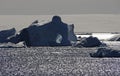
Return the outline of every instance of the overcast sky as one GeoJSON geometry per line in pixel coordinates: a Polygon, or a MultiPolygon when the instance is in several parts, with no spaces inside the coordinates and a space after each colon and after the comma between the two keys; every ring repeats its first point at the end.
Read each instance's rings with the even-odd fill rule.
{"type": "Polygon", "coordinates": [[[7,15],[5,14],[12,15],[10,14],[15,15],[20,15],[20,14],[24,15],[28,14],[29,15],[34,15],[39,14],[37,15],[50,14],[120,14],[120,0],[0,0],[0,14],[3,15],[3,14],[7,15]]]}
{"type": "Polygon", "coordinates": [[[48,19],[50,21],[53,15],[64,15],[62,18],[66,23],[71,23],[75,24],[75,31],[80,32],[92,32],[90,31],[97,32],[116,32],[120,32],[120,0],[0,0],[0,29],[5,29],[14,27],[17,29],[22,29],[23,27],[27,27],[31,22],[37,19],[41,22],[43,20],[47,21],[48,19]],[[65,15],[67,15],[69,16],[65,16],[65,15]],[[50,16],[47,15],[52,15],[50,16]]]}

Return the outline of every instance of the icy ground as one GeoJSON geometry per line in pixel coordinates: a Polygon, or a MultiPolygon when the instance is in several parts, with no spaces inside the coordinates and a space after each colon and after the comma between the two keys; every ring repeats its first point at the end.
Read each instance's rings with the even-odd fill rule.
{"type": "Polygon", "coordinates": [[[67,47],[38,47],[34,48],[30,47],[32,48],[0,48],[0,76],[119,76],[120,74],[120,58],[91,58],[89,55],[89,53],[94,52],[96,52],[97,47],[95,48],[85,48],[67,47]]]}

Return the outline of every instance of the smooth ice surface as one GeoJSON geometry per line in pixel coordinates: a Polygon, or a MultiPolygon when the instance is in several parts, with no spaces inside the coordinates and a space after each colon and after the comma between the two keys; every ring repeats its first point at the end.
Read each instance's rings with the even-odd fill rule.
{"type": "Polygon", "coordinates": [[[96,37],[101,40],[107,40],[115,36],[120,35],[120,34],[116,34],[106,33],[92,33],[92,35],[79,35],[79,34],[75,36],[79,37],[79,36],[83,38],[83,37],[87,37],[91,36],[96,37]]]}

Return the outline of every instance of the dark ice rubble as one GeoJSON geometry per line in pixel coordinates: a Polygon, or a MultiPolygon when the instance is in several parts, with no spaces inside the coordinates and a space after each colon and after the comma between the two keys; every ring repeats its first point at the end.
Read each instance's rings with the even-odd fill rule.
{"type": "Polygon", "coordinates": [[[57,16],[54,16],[52,19],[52,21],[42,25],[37,24],[38,22],[37,20],[32,23],[29,27],[25,28],[20,31],[20,34],[16,34],[15,36],[10,38],[9,41],[13,43],[18,43],[22,41],[26,42],[25,43],[25,45],[29,46],[27,47],[32,46],[71,46],[72,41],[73,42],[76,42],[77,40],[77,39],[74,33],[74,27],[73,23],[72,25],[65,24],[67,23],[62,22],[61,17],[57,16]]]}
{"type": "Polygon", "coordinates": [[[80,42],[76,44],[76,46],[81,47],[99,47],[101,44],[102,46],[102,44],[98,38],[97,37],[93,37],[92,36],[85,38],[81,38],[80,42]]]}
{"type": "Polygon", "coordinates": [[[49,22],[42,25],[40,25],[38,20],[36,20],[33,22],[32,23],[29,27],[23,28],[20,32],[16,34],[16,32],[15,28],[7,30],[1,31],[0,34],[0,43],[5,43],[10,42],[16,44],[20,42],[24,42],[24,46],[25,45],[28,47],[49,46],[69,46],[82,47],[80,46],[85,47],[98,47],[102,45],[101,41],[98,38],[90,36],[91,37],[86,38],[82,38],[80,39],[82,40],[78,41],[76,36],[74,32],[74,24],[69,25],[63,22],[60,16],[53,16],[52,21],[49,22]]]}
{"type": "Polygon", "coordinates": [[[120,50],[116,50],[111,48],[106,47],[108,48],[98,48],[97,52],[93,53],[90,53],[90,56],[93,57],[100,57],[98,58],[107,57],[120,57],[120,50]]]}
{"type": "MultiPolygon", "coordinates": [[[[60,16],[53,16],[52,21],[44,24],[42,25],[40,25],[38,20],[36,20],[28,27],[24,28],[18,33],[17,34],[15,28],[10,29],[6,30],[0,31],[0,44],[6,43],[10,44],[10,46],[9,45],[5,46],[9,48],[9,47],[13,47],[12,45],[17,46],[17,44],[22,43],[23,43],[24,46],[22,46],[23,47],[25,46],[30,47],[48,46],[65,46],[82,47],[99,47],[103,46],[107,47],[107,45],[99,40],[97,37],[92,37],[92,36],[84,38],[78,38],[81,40],[78,40],[74,32],[74,24],[69,25],[65,23],[62,21],[60,16]]],[[[90,53],[90,56],[93,57],[120,57],[120,52],[119,50],[115,50],[108,48],[98,48],[97,52],[94,53],[90,53]]],[[[116,36],[108,40],[109,41],[120,41],[120,35],[118,36],[116,36]]],[[[4,47],[4,46],[3,45],[1,46],[4,47]]]]}
{"type": "Polygon", "coordinates": [[[39,21],[37,20],[34,21],[29,27],[25,28],[22,29],[19,34],[15,34],[17,30],[13,29],[3,31],[2,30],[0,34],[1,38],[1,42],[0,43],[5,42],[11,42],[16,44],[20,42],[24,42],[24,45],[29,46],[27,47],[33,46],[31,47],[36,46],[69,46],[73,45],[71,46],[81,47],[79,46],[86,47],[93,47],[100,46],[101,44],[101,43],[97,38],[91,37],[86,38],[82,39],[79,43],[77,40],[77,38],[74,32],[74,24],[69,25],[63,22],[62,23],[61,17],[57,16],[53,16],[52,21],[42,25],[39,25],[39,21]],[[4,32],[7,31],[8,33],[4,32]],[[6,34],[3,36],[1,35],[6,34]],[[2,33],[3,32],[5,33],[2,33]]]}
{"type": "Polygon", "coordinates": [[[15,35],[16,31],[15,28],[11,28],[13,29],[4,30],[0,31],[0,43],[3,43],[8,42],[8,38],[13,35],[15,35]]]}

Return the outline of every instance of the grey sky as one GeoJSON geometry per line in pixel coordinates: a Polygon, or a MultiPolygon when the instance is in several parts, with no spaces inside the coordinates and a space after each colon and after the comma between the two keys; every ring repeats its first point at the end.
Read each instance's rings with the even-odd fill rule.
{"type": "Polygon", "coordinates": [[[33,21],[37,19],[41,22],[44,20],[46,21],[50,21],[53,15],[65,15],[63,16],[62,17],[63,21],[67,22],[65,23],[75,24],[75,31],[78,32],[120,32],[120,0],[0,0],[0,29],[5,29],[14,27],[19,30],[25,27],[29,26],[29,24],[33,21]],[[48,16],[49,15],[51,16],[48,16]],[[69,16],[66,16],[67,15],[69,16]]]}
{"type": "Polygon", "coordinates": [[[120,0],[0,0],[0,14],[3,15],[3,14],[6,15],[6,14],[11,15],[9,14],[16,15],[25,14],[26,16],[26,14],[30,15],[34,15],[39,14],[37,15],[50,14],[120,14],[120,0]]]}

